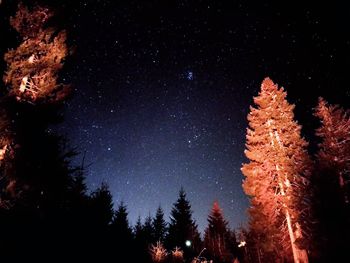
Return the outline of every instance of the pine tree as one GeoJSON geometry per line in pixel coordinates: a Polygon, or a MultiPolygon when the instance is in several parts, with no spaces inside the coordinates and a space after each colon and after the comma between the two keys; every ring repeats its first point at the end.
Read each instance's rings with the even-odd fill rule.
{"type": "Polygon", "coordinates": [[[98,228],[107,228],[108,225],[111,224],[114,215],[113,204],[112,196],[106,183],[102,183],[100,187],[93,192],[91,193],[90,202],[90,211],[91,215],[89,220],[93,222],[92,223],[93,227],[98,228]]]}
{"type": "Polygon", "coordinates": [[[310,171],[310,162],[306,148],[308,143],[301,137],[301,126],[295,122],[293,113],[294,105],[290,105],[286,99],[286,93],[283,88],[279,88],[267,77],[261,85],[261,90],[258,97],[253,98],[257,108],[251,107],[248,117],[249,125],[247,132],[247,140],[245,153],[250,162],[243,165],[242,172],[246,177],[243,184],[244,192],[251,197],[251,207],[250,211],[251,227],[265,240],[272,245],[275,251],[280,250],[279,244],[283,245],[280,257],[293,258],[295,263],[308,261],[305,249],[299,248],[297,244],[301,244],[305,239],[305,226],[304,221],[309,213],[308,198],[306,189],[310,171]]]}
{"type": "Polygon", "coordinates": [[[218,202],[214,202],[211,212],[208,217],[208,226],[205,231],[204,241],[204,245],[208,252],[215,262],[232,262],[233,255],[229,252],[229,244],[228,242],[230,238],[230,232],[228,228],[228,222],[224,218],[220,207],[218,202]]]}
{"type": "Polygon", "coordinates": [[[135,252],[134,252],[132,247],[133,239],[133,235],[132,230],[129,224],[127,208],[122,201],[115,212],[113,220],[111,225],[112,245],[112,250],[117,252],[116,256],[120,259],[126,260],[127,258],[131,263],[135,256],[135,252]]]}
{"type": "Polygon", "coordinates": [[[141,221],[141,217],[139,216],[134,227],[133,231],[134,237],[135,251],[137,251],[136,255],[135,256],[135,262],[150,262],[150,256],[148,252],[148,244],[143,231],[143,225],[141,221]]]}
{"type": "Polygon", "coordinates": [[[337,180],[344,196],[344,202],[349,204],[350,192],[350,115],[350,111],[346,111],[338,105],[329,105],[323,98],[319,98],[319,102],[314,114],[321,120],[322,126],[317,129],[316,133],[322,140],[319,146],[319,151],[317,157],[320,165],[326,169],[334,171],[334,176],[337,176],[337,180]]]}
{"type": "Polygon", "coordinates": [[[66,44],[66,34],[63,30],[58,32],[53,28],[46,26],[53,14],[48,8],[37,6],[29,8],[19,3],[17,14],[10,21],[11,25],[22,37],[23,41],[17,48],[9,51],[5,55],[5,60],[7,64],[7,70],[4,76],[4,81],[10,91],[9,94],[14,96],[20,101],[28,101],[32,103],[45,102],[62,101],[68,93],[68,86],[63,84],[58,83],[58,73],[62,68],[64,59],[67,55],[68,51],[66,44]]]}
{"type": "Polygon", "coordinates": [[[191,258],[200,251],[201,247],[201,242],[199,233],[195,222],[192,218],[192,214],[191,207],[189,202],[186,198],[186,194],[182,188],[179,193],[179,197],[172,209],[171,214],[170,221],[167,238],[166,239],[167,248],[170,249],[177,247],[181,248],[184,252],[185,258],[191,258]],[[191,246],[187,248],[185,244],[187,240],[191,242],[191,246]]]}
{"type": "Polygon", "coordinates": [[[314,209],[319,222],[317,232],[318,257],[326,262],[338,259],[349,261],[349,257],[348,252],[350,248],[350,242],[349,238],[350,234],[349,228],[350,220],[350,206],[349,202],[350,194],[350,116],[350,112],[345,110],[337,105],[329,105],[323,98],[319,98],[319,102],[314,114],[321,120],[321,126],[316,130],[316,134],[322,139],[319,145],[319,150],[316,156],[316,170],[313,176],[313,185],[315,185],[314,209]]]}
{"type": "Polygon", "coordinates": [[[164,213],[161,207],[159,206],[156,212],[155,218],[153,220],[154,237],[155,240],[163,243],[166,235],[167,229],[167,225],[164,219],[164,213]]]}
{"type": "Polygon", "coordinates": [[[154,230],[152,222],[153,220],[151,216],[152,215],[148,215],[145,219],[145,221],[143,225],[143,232],[145,239],[149,245],[150,244],[155,243],[156,241],[154,237],[154,230]]]}
{"type": "Polygon", "coordinates": [[[53,28],[45,27],[48,21],[54,15],[49,9],[35,5],[31,9],[19,3],[17,14],[10,21],[11,25],[22,37],[23,41],[17,49],[8,51],[5,55],[5,60],[7,64],[7,69],[3,78],[9,92],[5,93],[1,103],[6,117],[11,120],[11,125],[8,123],[4,130],[7,134],[1,134],[0,142],[6,140],[5,148],[0,148],[12,159],[7,159],[6,166],[2,166],[2,175],[6,182],[1,195],[2,203],[10,203],[25,197],[28,201],[22,206],[29,206],[43,208],[53,211],[55,207],[61,207],[64,200],[56,200],[59,196],[64,197],[67,193],[65,187],[70,184],[70,173],[69,160],[72,156],[72,151],[60,146],[65,144],[63,139],[51,133],[48,125],[59,121],[58,110],[59,105],[52,105],[52,101],[61,101],[67,93],[67,86],[57,83],[58,73],[62,66],[63,59],[67,54],[67,48],[65,44],[66,36],[64,32],[58,32],[53,28]],[[39,107],[35,107],[35,102],[42,102],[39,107]],[[27,100],[30,104],[20,103],[27,100]],[[55,200],[55,205],[52,201],[49,205],[49,200],[55,200]],[[48,180],[48,174],[50,174],[50,180],[48,180]],[[17,97],[17,101],[12,99],[17,97]]]}
{"type": "Polygon", "coordinates": [[[141,218],[142,217],[138,216],[136,223],[134,227],[133,232],[134,235],[136,240],[139,239],[141,239],[142,233],[142,225],[141,218]]]}

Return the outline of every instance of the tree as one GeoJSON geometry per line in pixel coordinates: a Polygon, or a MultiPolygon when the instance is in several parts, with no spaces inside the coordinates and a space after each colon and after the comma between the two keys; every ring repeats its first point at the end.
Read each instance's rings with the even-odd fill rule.
{"type": "Polygon", "coordinates": [[[350,234],[349,228],[350,220],[350,206],[349,202],[350,194],[350,116],[350,112],[342,108],[338,105],[329,105],[323,98],[319,98],[318,106],[315,109],[314,115],[320,119],[321,125],[316,131],[316,135],[321,138],[318,151],[316,155],[316,170],[313,176],[313,185],[315,185],[314,210],[318,219],[317,232],[318,257],[326,262],[338,259],[349,259],[348,251],[350,242],[349,238],[350,234]]]}
{"type": "Polygon", "coordinates": [[[92,221],[92,225],[96,228],[105,228],[105,229],[111,224],[114,215],[113,204],[112,196],[106,183],[102,183],[100,187],[93,192],[92,193],[90,199],[90,210],[91,216],[90,220],[92,221]]]}
{"type": "Polygon", "coordinates": [[[113,246],[112,249],[117,252],[116,255],[120,258],[125,260],[126,258],[132,262],[132,258],[136,255],[132,248],[133,236],[132,230],[129,224],[127,208],[122,201],[115,212],[113,220],[111,224],[111,233],[112,237],[111,241],[113,246]]]}
{"type": "Polygon", "coordinates": [[[155,240],[157,241],[164,242],[167,230],[167,225],[164,219],[164,213],[161,207],[159,206],[156,212],[155,218],[153,220],[154,237],[155,240]]]}
{"type": "Polygon", "coordinates": [[[168,232],[166,239],[167,247],[170,249],[177,247],[181,248],[184,252],[185,259],[192,257],[200,251],[201,247],[201,242],[199,234],[196,223],[192,218],[192,213],[190,204],[186,197],[185,191],[182,188],[179,193],[179,197],[172,209],[171,214],[169,227],[168,232]],[[185,245],[187,240],[191,242],[190,248],[185,245]]]}
{"type": "Polygon", "coordinates": [[[247,140],[245,153],[250,162],[243,165],[242,172],[246,177],[243,183],[244,192],[251,197],[251,206],[250,213],[251,223],[250,227],[270,245],[274,251],[281,250],[281,254],[277,257],[293,258],[295,263],[300,262],[308,262],[306,251],[300,245],[304,246],[306,225],[304,223],[309,213],[309,202],[306,189],[311,168],[310,161],[306,148],[308,144],[301,136],[301,126],[294,121],[293,106],[286,101],[286,93],[283,88],[279,88],[267,77],[262,83],[260,94],[253,99],[257,107],[251,107],[248,117],[249,125],[247,132],[247,140]],[[282,249],[279,244],[283,245],[282,249]]]}
{"type": "Polygon", "coordinates": [[[59,105],[52,105],[53,101],[62,102],[68,91],[68,86],[58,83],[58,73],[63,65],[63,61],[67,54],[66,35],[63,31],[58,32],[52,27],[45,27],[54,13],[47,8],[35,5],[31,9],[19,3],[16,15],[9,20],[13,28],[19,33],[23,40],[18,48],[8,51],[5,55],[5,61],[8,67],[3,77],[8,91],[2,98],[1,106],[7,119],[12,120],[3,129],[0,140],[2,145],[1,152],[6,153],[7,161],[2,167],[1,175],[4,179],[5,184],[1,196],[2,204],[9,204],[12,200],[17,202],[20,198],[25,197],[28,201],[32,199],[32,203],[27,202],[24,206],[45,207],[52,212],[54,207],[61,206],[62,200],[57,201],[55,205],[51,202],[51,209],[45,204],[49,200],[53,200],[60,195],[64,197],[62,185],[68,186],[70,180],[69,176],[70,170],[68,159],[73,156],[71,151],[59,146],[65,143],[63,139],[49,132],[48,125],[59,121],[58,111],[59,105]],[[51,174],[50,183],[47,179],[47,174],[51,174]]]}
{"type": "Polygon", "coordinates": [[[232,262],[233,255],[229,252],[229,245],[228,241],[231,239],[230,232],[228,228],[228,222],[224,218],[220,207],[218,202],[214,202],[212,209],[208,217],[208,226],[205,231],[204,241],[204,245],[206,248],[209,254],[214,260],[216,262],[232,262]]]}
{"type": "Polygon", "coordinates": [[[316,134],[323,140],[319,145],[319,152],[316,154],[320,165],[326,169],[334,171],[334,176],[336,176],[339,186],[343,193],[345,203],[349,203],[350,193],[350,115],[350,111],[345,110],[338,105],[329,105],[323,98],[319,98],[319,103],[315,110],[315,114],[320,120],[323,125],[316,130],[316,134]]]}
{"type": "Polygon", "coordinates": [[[53,12],[49,9],[41,6],[35,6],[30,9],[22,4],[19,4],[17,13],[10,21],[11,25],[20,35],[24,41],[15,49],[8,51],[5,55],[5,61],[7,64],[7,69],[3,78],[6,85],[10,90],[9,94],[14,96],[20,101],[27,101],[32,103],[62,101],[68,93],[68,86],[63,84],[58,83],[58,73],[63,66],[63,62],[68,52],[66,44],[66,33],[63,31],[58,31],[51,27],[46,27],[48,21],[53,16],[53,12]]]}

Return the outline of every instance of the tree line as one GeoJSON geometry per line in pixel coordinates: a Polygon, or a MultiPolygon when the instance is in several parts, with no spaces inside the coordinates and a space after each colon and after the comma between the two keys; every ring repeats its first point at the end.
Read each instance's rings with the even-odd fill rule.
{"type": "Polygon", "coordinates": [[[187,262],[200,255],[218,262],[293,262],[298,263],[347,261],[350,241],[349,183],[350,163],[350,120],[349,111],[336,105],[330,105],[321,97],[313,113],[320,121],[320,127],[315,131],[319,141],[318,151],[314,154],[309,154],[308,143],[301,135],[301,126],[294,118],[294,106],[287,101],[285,91],[267,78],[263,82],[248,116],[248,122],[246,150],[247,162],[241,167],[244,175],[243,189],[250,198],[249,226],[238,234],[230,230],[216,201],[208,217],[208,224],[202,241],[192,214],[191,207],[184,191],[180,191],[178,199],[174,204],[169,223],[165,222],[162,209],[158,208],[155,217],[148,216],[143,222],[139,219],[134,227],[128,223],[127,208],[122,202],[114,211],[111,193],[105,183],[89,194],[85,182],[85,167],[72,165],[71,159],[77,154],[65,139],[51,131],[50,125],[62,122],[61,109],[71,95],[71,86],[60,82],[58,75],[70,50],[66,43],[66,32],[53,26],[53,13],[49,8],[32,4],[26,5],[20,4],[16,13],[9,22],[21,38],[19,46],[8,51],[4,56],[7,66],[3,79],[5,85],[2,89],[0,101],[0,249],[2,258],[12,260],[33,258],[44,261],[63,260],[69,255],[79,261],[94,259],[99,261],[134,262],[187,262]]]}
{"type": "Polygon", "coordinates": [[[70,258],[80,261],[95,258],[100,261],[133,262],[188,262],[199,254],[223,262],[229,262],[238,256],[235,233],[230,230],[218,204],[214,204],[213,210],[208,219],[209,225],[202,240],[196,223],[192,216],[191,206],[184,191],[180,191],[179,196],[171,212],[170,222],[166,224],[162,207],[158,208],[154,218],[148,215],[143,223],[139,217],[134,227],[129,224],[126,204],[120,203],[115,210],[111,194],[106,183],[89,194],[85,182],[85,167],[72,165],[71,160],[76,154],[65,139],[51,131],[50,125],[62,122],[60,111],[70,95],[70,86],[59,81],[58,74],[62,67],[69,50],[66,44],[66,32],[52,26],[51,20],[53,13],[49,8],[33,4],[28,6],[20,3],[17,12],[10,20],[10,24],[18,33],[22,40],[18,47],[10,50],[5,54],[6,70],[3,78],[5,85],[0,102],[0,233],[1,258],[14,260],[31,259],[47,261],[70,258]]]}

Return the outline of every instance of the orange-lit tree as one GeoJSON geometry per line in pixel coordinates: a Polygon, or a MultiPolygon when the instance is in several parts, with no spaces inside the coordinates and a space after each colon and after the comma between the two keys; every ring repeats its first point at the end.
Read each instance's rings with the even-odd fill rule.
{"type": "Polygon", "coordinates": [[[343,193],[345,203],[349,203],[350,177],[350,111],[347,111],[337,105],[329,105],[323,98],[319,98],[319,103],[315,110],[315,114],[320,120],[322,124],[317,130],[316,133],[322,140],[319,146],[319,151],[317,155],[320,164],[327,169],[333,170],[339,184],[339,186],[343,193]]]}
{"type": "Polygon", "coordinates": [[[262,82],[260,94],[253,99],[257,107],[251,107],[248,117],[249,125],[246,136],[247,140],[245,153],[250,162],[243,165],[242,172],[246,177],[243,183],[244,192],[250,196],[251,206],[250,211],[251,227],[260,237],[263,241],[268,243],[271,249],[276,251],[280,250],[278,257],[293,259],[295,263],[308,262],[308,257],[306,251],[298,246],[305,237],[303,216],[308,212],[308,202],[305,189],[308,183],[308,178],[310,163],[306,148],[308,143],[301,137],[301,126],[295,121],[293,112],[294,106],[288,103],[284,89],[279,87],[268,78],[262,82]]]}
{"type": "Polygon", "coordinates": [[[215,262],[232,262],[233,255],[230,254],[228,241],[229,242],[230,233],[228,229],[228,224],[224,217],[221,209],[218,202],[214,202],[212,209],[208,217],[208,226],[205,231],[204,240],[204,245],[210,255],[211,255],[215,262]]]}
{"type": "Polygon", "coordinates": [[[48,9],[40,6],[36,6],[30,9],[21,3],[15,16],[11,18],[10,22],[12,26],[22,37],[23,41],[16,49],[12,49],[5,54],[5,60],[7,64],[7,69],[3,78],[6,85],[9,90],[9,94],[14,96],[21,101],[27,101],[32,103],[45,102],[60,101],[68,94],[68,86],[63,84],[58,83],[58,73],[68,52],[66,44],[66,33],[63,31],[57,32],[54,28],[46,27],[48,20],[52,17],[53,13],[48,9]]]}
{"type": "MultiPolygon", "coordinates": [[[[53,28],[46,26],[53,14],[49,9],[35,5],[31,9],[19,3],[16,15],[10,19],[10,24],[20,35],[23,41],[17,48],[7,52],[4,57],[7,64],[7,69],[3,77],[7,90],[1,98],[2,118],[0,140],[0,153],[2,188],[0,200],[3,205],[5,198],[16,199],[24,188],[28,186],[30,172],[38,177],[39,172],[34,169],[46,165],[32,165],[33,170],[24,167],[29,161],[35,151],[26,156],[26,152],[31,152],[27,146],[39,138],[43,140],[46,136],[48,140],[56,140],[46,135],[45,130],[56,109],[36,108],[37,105],[49,105],[63,100],[68,93],[68,86],[58,83],[58,73],[63,65],[63,61],[67,54],[66,35],[64,31],[58,32],[53,28]],[[23,177],[27,182],[23,184],[23,177]]],[[[32,150],[40,148],[32,145],[32,150]]],[[[43,152],[46,157],[50,155],[43,152]]],[[[48,165],[47,161],[41,161],[48,165]]]]}
{"type": "Polygon", "coordinates": [[[345,110],[337,105],[330,105],[321,97],[314,113],[320,120],[322,125],[316,130],[316,134],[322,139],[319,145],[319,150],[316,156],[317,166],[317,171],[313,176],[313,183],[316,187],[314,203],[316,215],[319,221],[317,234],[321,236],[317,238],[318,252],[318,256],[326,261],[340,261],[349,261],[350,237],[349,225],[350,223],[350,181],[350,112],[345,110]]]}

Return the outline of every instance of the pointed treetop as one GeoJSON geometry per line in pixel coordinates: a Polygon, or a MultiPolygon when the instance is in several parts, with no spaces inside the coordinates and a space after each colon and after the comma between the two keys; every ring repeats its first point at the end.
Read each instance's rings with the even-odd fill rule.
{"type": "Polygon", "coordinates": [[[221,211],[221,209],[219,205],[218,201],[214,201],[212,209],[214,211],[221,211]]]}
{"type": "Polygon", "coordinates": [[[261,85],[261,90],[264,91],[268,91],[274,89],[278,89],[278,85],[273,82],[269,77],[266,77],[263,81],[261,85]]]}

